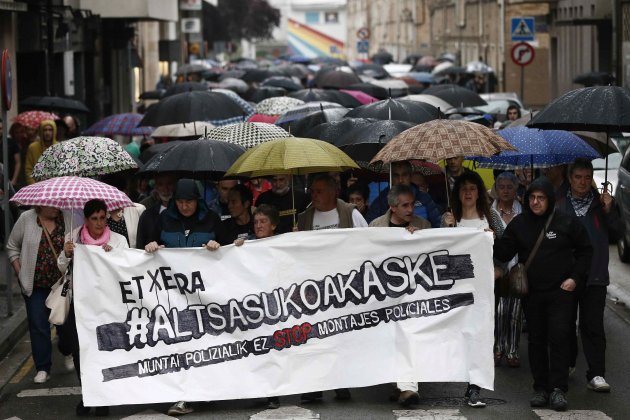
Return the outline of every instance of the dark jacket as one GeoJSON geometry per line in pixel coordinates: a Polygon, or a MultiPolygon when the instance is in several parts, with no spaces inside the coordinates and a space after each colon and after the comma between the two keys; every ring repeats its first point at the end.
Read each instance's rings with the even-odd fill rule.
{"type": "Polygon", "coordinates": [[[578,217],[572,204],[566,193],[557,200],[556,207],[568,214],[577,217],[586,229],[593,248],[593,255],[587,285],[607,286],[609,283],[609,273],[608,269],[609,261],[609,243],[610,239],[617,241],[624,229],[623,223],[618,208],[613,204],[608,214],[606,214],[600,200],[600,196],[597,190],[593,189],[594,197],[590,207],[586,214],[582,217],[578,217]]]}
{"type": "Polygon", "coordinates": [[[558,289],[564,280],[571,278],[575,280],[579,289],[585,284],[589,270],[592,256],[592,249],[588,235],[581,222],[575,217],[554,209],[555,203],[555,196],[552,185],[546,178],[542,177],[535,180],[529,187],[524,197],[523,212],[515,217],[507,226],[503,236],[494,243],[494,257],[500,261],[507,262],[517,254],[521,263],[525,263],[529,256],[542,229],[543,229],[549,215],[553,212],[553,218],[538,250],[528,270],[529,287],[531,292],[542,292],[558,289]],[[529,206],[529,195],[534,191],[543,191],[548,198],[548,208],[545,214],[538,216],[532,212],[529,206]]]}
{"type": "MultiPolygon", "coordinates": [[[[435,228],[440,227],[441,218],[440,211],[429,194],[418,189],[415,185],[410,185],[415,194],[414,214],[427,220],[430,222],[432,227],[435,228]]],[[[387,195],[390,189],[388,186],[379,195],[369,206],[369,209],[366,218],[368,223],[385,214],[389,207],[387,200],[387,195]]]]}
{"type": "Polygon", "coordinates": [[[198,205],[196,213],[192,216],[188,218],[184,218],[177,209],[174,198],[169,203],[169,207],[160,214],[160,234],[158,242],[168,248],[201,247],[211,240],[216,240],[221,242],[223,239],[221,222],[218,215],[211,211],[203,200],[198,200],[198,205]]]}
{"type": "Polygon", "coordinates": [[[153,241],[159,241],[160,227],[160,209],[161,205],[153,205],[144,211],[140,216],[137,227],[136,248],[139,249],[144,249],[147,244],[153,241]]]}

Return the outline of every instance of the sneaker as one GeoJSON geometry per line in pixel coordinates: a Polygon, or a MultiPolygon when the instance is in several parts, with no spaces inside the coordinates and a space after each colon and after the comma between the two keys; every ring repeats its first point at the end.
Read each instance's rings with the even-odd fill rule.
{"type": "Polygon", "coordinates": [[[408,390],[401,392],[398,399],[399,404],[405,407],[412,405],[419,404],[420,400],[420,397],[418,393],[414,391],[408,390]]]}
{"type": "Polygon", "coordinates": [[[550,406],[553,410],[558,411],[566,411],[568,404],[565,394],[561,389],[555,388],[550,396],[550,406]]]}
{"type": "Polygon", "coordinates": [[[319,401],[323,398],[323,394],[321,390],[316,392],[311,392],[302,394],[300,400],[301,398],[301,403],[308,403],[312,402],[319,401]]]}
{"type": "Polygon", "coordinates": [[[174,415],[181,415],[188,414],[194,411],[192,407],[189,406],[187,402],[181,401],[179,401],[172,405],[169,409],[167,413],[167,414],[171,416],[174,415]]]}
{"type": "Polygon", "coordinates": [[[64,356],[64,366],[67,371],[70,372],[74,371],[75,368],[74,363],[73,356],[71,355],[67,355],[69,356],[64,356]]]}
{"type": "Polygon", "coordinates": [[[465,395],[465,400],[467,404],[471,407],[480,408],[486,406],[486,403],[482,400],[480,396],[480,392],[479,388],[475,387],[469,385],[465,395]]]}
{"type": "Polygon", "coordinates": [[[280,402],[279,397],[271,397],[267,398],[267,405],[268,409],[278,409],[280,406],[280,402]]]}
{"type": "Polygon", "coordinates": [[[351,394],[348,388],[344,388],[340,389],[335,389],[335,399],[341,401],[347,401],[351,399],[351,394]]]}
{"type": "Polygon", "coordinates": [[[545,391],[535,391],[531,398],[530,399],[530,406],[538,408],[543,407],[547,407],[547,406],[549,402],[549,396],[547,392],[545,391]]]}
{"type": "Polygon", "coordinates": [[[587,386],[588,388],[597,392],[610,392],[610,386],[603,377],[599,376],[595,376],[588,382],[587,386]]]}
{"type": "Polygon", "coordinates": [[[50,377],[49,373],[45,371],[38,371],[35,377],[34,378],[34,383],[42,384],[48,381],[50,377]]]}

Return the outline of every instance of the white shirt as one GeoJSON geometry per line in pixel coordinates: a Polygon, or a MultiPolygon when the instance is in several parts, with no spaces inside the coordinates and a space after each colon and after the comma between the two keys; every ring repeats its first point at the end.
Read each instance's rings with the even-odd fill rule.
{"type": "MultiPolygon", "coordinates": [[[[332,209],[332,210],[323,212],[316,210],[314,211],[313,222],[313,230],[334,229],[338,228],[339,222],[339,215],[336,208],[332,209]]],[[[366,221],[358,210],[354,209],[352,212],[352,217],[353,227],[369,227],[366,221]]]]}
{"type": "Polygon", "coordinates": [[[485,229],[489,229],[489,225],[487,220],[485,218],[483,219],[478,218],[474,219],[466,219],[462,218],[457,224],[458,227],[464,227],[475,228],[483,230],[485,229]]]}

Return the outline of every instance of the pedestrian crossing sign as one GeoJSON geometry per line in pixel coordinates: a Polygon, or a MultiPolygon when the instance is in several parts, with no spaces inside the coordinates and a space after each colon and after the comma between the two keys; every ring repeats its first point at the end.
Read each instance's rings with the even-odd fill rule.
{"type": "Polygon", "coordinates": [[[513,17],[511,20],[511,41],[534,41],[535,37],[534,21],[534,17],[513,17]]]}

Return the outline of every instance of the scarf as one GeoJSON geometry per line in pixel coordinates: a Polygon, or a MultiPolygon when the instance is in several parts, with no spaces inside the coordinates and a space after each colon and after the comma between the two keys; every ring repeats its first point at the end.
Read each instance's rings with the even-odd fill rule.
{"type": "Polygon", "coordinates": [[[103,233],[100,238],[95,239],[91,237],[88,231],[87,226],[84,225],[81,230],[80,237],[82,244],[89,245],[94,245],[101,246],[107,244],[110,238],[110,230],[108,226],[106,226],[103,233]]]}
{"type": "Polygon", "coordinates": [[[592,189],[587,196],[583,198],[574,197],[571,193],[570,188],[567,195],[572,205],[577,216],[581,217],[585,216],[589,209],[594,198],[592,189]]]}

